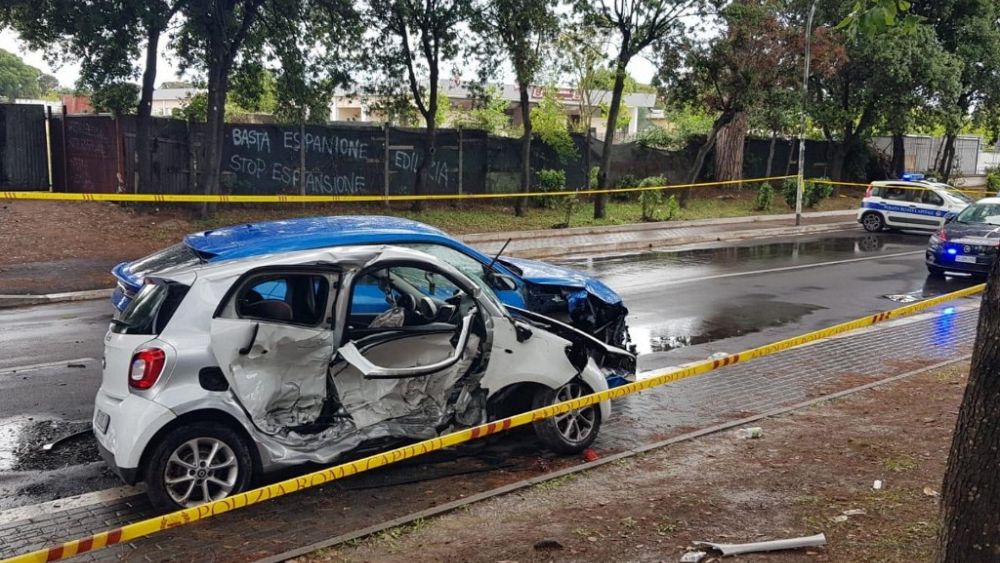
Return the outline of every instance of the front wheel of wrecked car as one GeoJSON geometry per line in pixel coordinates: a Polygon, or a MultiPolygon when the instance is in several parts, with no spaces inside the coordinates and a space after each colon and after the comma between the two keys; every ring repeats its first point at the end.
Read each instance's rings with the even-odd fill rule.
{"type": "Polygon", "coordinates": [[[249,451],[242,437],[236,432],[225,426],[208,422],[197,422],[173,429],[156,445],[149,458],[144,477],[147,488],[147,494],[155,508],[164,511],[172,511],[222,499],[248,489],[253,465],[249,451]]]}
{"type": "MultiPolygon", "coordinates": [[[[583,408],[574,410],[535,422],[533,426],[535,433],[547,448],[557,453],[568,454],[578,453],[590,446],[597,437],[601,424],[601,412],[598,403],[583,408]]],[[[557,389],[542,388],[534,395],[532,408],[536,409],[577,398],[592,393],[591,389],[580,380],[575,379],[557,389]]]]}

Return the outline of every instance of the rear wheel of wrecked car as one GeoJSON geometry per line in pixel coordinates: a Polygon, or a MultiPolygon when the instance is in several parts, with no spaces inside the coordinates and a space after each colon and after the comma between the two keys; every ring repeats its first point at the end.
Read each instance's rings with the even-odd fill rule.
{"type": "Polygon", "coordinates": [[[210,501],[219,500],[247,489],[251,481],[252,461],[245,442],[238,433],[223,425],[209,422],[197,422],[171,430],[155,447],[149,459],[144,476],[148,495],[155,508],[165,511],[170,511],[199,505],[210,501]]]}
{"type": "MultiPolygon", "coordinates": [[[[536,434],[546,447],[555,452],[567,454],[578,453],[591,445],[598,435],[601,423],[600,406],[596,404],[535,422],[533,426],[536,434]]],[[[577,398],[592,392],[590,388],[579,380],[575,379],[555,390],[546,388],[540,390],[534,395],[532,408],[536,409],[577,398]]]]}

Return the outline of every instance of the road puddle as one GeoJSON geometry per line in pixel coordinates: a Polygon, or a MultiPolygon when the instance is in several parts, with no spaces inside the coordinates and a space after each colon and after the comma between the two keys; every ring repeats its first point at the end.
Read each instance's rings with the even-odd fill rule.
{"type": "Polygon", "coordinates": [[[630,326],[630,333],[639,353],[666,352],[680,348],[699,345],[758,332],[765,329],[777,327],[796,322],[806,315],[824,307],[814,305],[766,300],[759,302],[737,303],[720,305],[712,314],[702,317],[671,318],[669,324],[648,326],[630,326]]]}

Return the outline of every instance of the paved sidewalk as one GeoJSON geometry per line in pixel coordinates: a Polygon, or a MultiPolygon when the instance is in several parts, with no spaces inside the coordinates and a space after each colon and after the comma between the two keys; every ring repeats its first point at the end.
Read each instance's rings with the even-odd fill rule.
{"type": "Polygon", "coordinates": [[[548,258],[571,255],[643,251],[665,251],[675,247],[695,244],[719,242],[737,242],[748,239],[784,237],[857,228],[855,210],[803,213],[802,225],[795,226],[794,215],[772,215],[674,222],[661,222],[599,227],[589,227],[465,235],[460,237],[463,241],[489,254],[498,252],[507,240],[511,241],[503,254],[525,258],[548,258]]]}
{"type": "MultiPolygon", "coordinates": [[[[970,353],[974,341],[978,311],[974,297],[937,308],[938,314],[913,322],[875,328],[797,348],[648,391],[616,402],[614,415],[606,422],[595,448],[606,455],[641,445],[654,443],[685,432],[760,413],[879,380],[970,353]]],[[[388,468],[262,504],[86,556],[83,560],[112,560],[118,558],[155,561],[177,560],[246,561],[277,554],[580,462],[576,459],[536,455],[530,435],[524,433],[483,446],[476,445],[443,454],[433,463],[416,462],[388,468]]],[[[135,521],[151,514],[144,497],[132,497],[105,504],[90,506],[0,526],[0,558],[135,521]]]]}

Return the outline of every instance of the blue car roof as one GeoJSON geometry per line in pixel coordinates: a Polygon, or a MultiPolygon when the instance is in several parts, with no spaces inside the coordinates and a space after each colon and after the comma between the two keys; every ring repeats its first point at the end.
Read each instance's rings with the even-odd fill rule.
{"type": "Polygon", "coordinates": [[[273,253],[306,250],[331,246],[374,244],[386,244],[396,242],[434,242],[454,247],[458,246],[479,253],[460,243],[439,229],[408,219],[386,216],[327,216],[301,218],[237,225],[214,229],[188,235],[184,239],[185,244],[208,261],[226,260],[273,253]]]}

